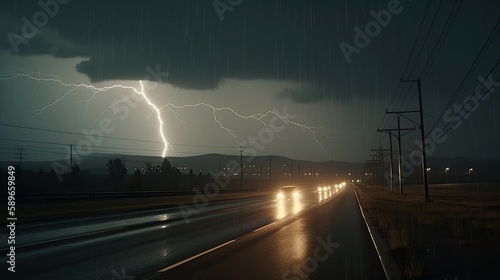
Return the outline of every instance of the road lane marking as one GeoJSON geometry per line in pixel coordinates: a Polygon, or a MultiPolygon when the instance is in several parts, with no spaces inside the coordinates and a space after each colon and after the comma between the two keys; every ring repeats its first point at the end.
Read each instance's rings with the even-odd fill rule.
{"type": "Polygon", "coordinates": [[[174,264],[162,269],[157,271],[158,273],[162,273],[181,265],[197,258],[207,254],[211,252],[221,248],[232,243],[236,241],[236,239],[234,239],[227,242],[212,248],[196,255],[184,260],[174,264]]]}
{"type": "Polygon", "coordinates": [[[274,224],[278,222],[276,221],[275,221],[271,223],[261,227],[257,229],[253,230],[253,232],[257,232],[274,224]]]}
{"type": "MultiPolygon", "coordinates": [[[[118,227],[120,228],[116,228],[98,231],[86,233],[75,235],[68,236],[55,239],[39,241],[38,242],[22,244],[23,245],[19,245],[15,248],[22,248],[34,246],[42,245],[59,242],[69,241],[73,239],[88,237],[101,234],[109,233],[122,230],[128,228],[126,227],[118,227]]],[[[8,248],[0,248],[0,252],[8,250],[8,248]]]]}

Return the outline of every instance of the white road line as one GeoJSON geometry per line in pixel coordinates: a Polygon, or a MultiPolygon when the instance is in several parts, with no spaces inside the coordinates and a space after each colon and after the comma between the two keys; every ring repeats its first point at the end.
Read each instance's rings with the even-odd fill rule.
{"type": "MultiPolygon", "coordinates": [[[[68,236],[55,239],[39,241],[39,242],[30,243],[17,245],[16,248],[23,248],[38,245],[48,244],[51,243],[64,241],[71,240],[77,238],[85,237],[110,232],[118,231],[124,229],[128,228],[126,227],[118,227],[120,228],[116,228],[98,231],[86,233],[75,235],[68,236]]],[[[7,248],[0,248],[0,251],[3,251],[9,249],[7,248]]]]}
{"type": "Polygon", "coordinates": [[[257,232],[274,224],[278,222],[276,221],[275,221],[271,223],[261,227],[257,229],[253,230],[253,232],[257,232]]]}
{"type": "Polygon", "coordinates": [[[196,255],[184,260],[174,264],[162,269],[157,271],[159,273],[165,272],[176,267],[195,259],[202,256],[207,254],[218,249],[230,244],[236,241],[236,239],[234,239],[227,242],[212,248],[196,255]]]}

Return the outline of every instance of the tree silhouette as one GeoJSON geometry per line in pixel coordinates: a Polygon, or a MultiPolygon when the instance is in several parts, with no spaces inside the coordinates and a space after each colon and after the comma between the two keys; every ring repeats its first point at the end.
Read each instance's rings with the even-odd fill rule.
{"type": "Polygon", "coordinates": [[[174,177],[173,168],[167,158],[164,158],[164,159],[161,166],[161,175],[163,179],[163,181],[166,186],[171,186],[174,181],[174,177]]]}
{"type": "Polygon", "coordinates": [[[170,175],[172,171],[172,167],[170,163],[167,158],[164,158],[163,163],[162,161],[162,165],[161,167],[162,173],[170,175]]]}
{"type": "Polygon", "coordinates": [[[71,168],[71,172],[69,173],[73,176],[76,176],[77,177],[80,173],[81,170],[78,164],[75,163],[71,168]]]}
{"type": "Polygon", "coordinates": [[[134,191],[137,191],[142,189],[143,180],[142,175],[139,169],[136,168],[134,172],[134,175],[132,181],[130,185],[130,189],[134,191]]]}
{"type": "Polygon", "coordinates": [[[114,160],[110,159],[107,164],[110,179],[114,187],[117,188],[122,187],[127,170],[123,164],[121,160],[121,159],[118,158],[114,160]]]}

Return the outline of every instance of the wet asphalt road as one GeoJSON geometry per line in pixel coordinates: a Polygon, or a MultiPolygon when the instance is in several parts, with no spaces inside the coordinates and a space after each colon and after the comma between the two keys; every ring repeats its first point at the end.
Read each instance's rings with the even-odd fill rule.
{"type": "Polygon", "coordinates": [[[1,231],[0,258],[2,265],[1,279],[104,279],[108,280],[167,279],[378,279],[384,279],[384,274],[367,230],[363,222],[352,188],[348,185],[339,192],[332,191],[303,190],[299,201],[277,203],[274,195],[232,201],[207,203],[200,211],[181,211],[179,207],[104,217],[49,224],[20,225],[17,230],[16,273],[6,273],[5,233],[1,231]]]}
{"type": "Polygon", "coordinates": [[[223,247],[186,263],[163,272],[159,272],[151,278],[155,280],[170,279],[385,279],[384,273],[370,237],[363,220],[352,188],[349,186],[330,199],[311,207],[302,213],[276,223],[259,231],[248,234],[223,247]]]}

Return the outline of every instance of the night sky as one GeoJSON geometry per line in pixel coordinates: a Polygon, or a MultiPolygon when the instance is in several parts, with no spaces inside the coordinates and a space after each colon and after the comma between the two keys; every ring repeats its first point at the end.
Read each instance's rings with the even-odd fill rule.
{"type": "MultiPolygon", "coordinates": [[[[444,131],[429,157],[476,157],[486,159],[500,159],[499,98],[500,83],[494,83],[500,76],[499,0],[432,1],[411,0],[321,0],[301,1],[295,0],[105,1],[62,0],[20,1],[4,0],[0,6],[0,134],[0,158],[11,159],[16,147],[26,147],[28,159],[38,160],[65,155],[65,144],[77,145],[96,129],[108,128],[91,148],[93,152],[110,152],[160,156],[165,146],[159,132],[159,112],[168,146],[167,156],[186,156],[209,153],[238,154],[238,146],[244,145],[247,153],[255,151],[260,155],[274,154],[298,159],[320,161],[333,160],[359,162],[369,159],[370,149],[388,145],[388,136],[377,132],[377,128],[396,128],[396,118],[385,110],[418,110],[416,83],[400,83],[401,79],[421,79],[425,130],[430,136],[437,128],[444,131]],[[148,104],[134,89],[145,94],[155,108],[148,104]],[[468,107],[460,112],[460,106],[475,95],[468,107]],[[103,92],[89,87],[101,88],[120,85],[103,92]],[[483,80],[482,88],[474,92],[483,80]]],[[[413,132],[404,137],[403,148],[407,153],[414,148],[419,133],[413,132]]],[[[403,118],[402,127],[415,127],[415,123],[403,118]]],[[[418,121],[418,114],[408,114],[409,119],[418,121]]]]}

